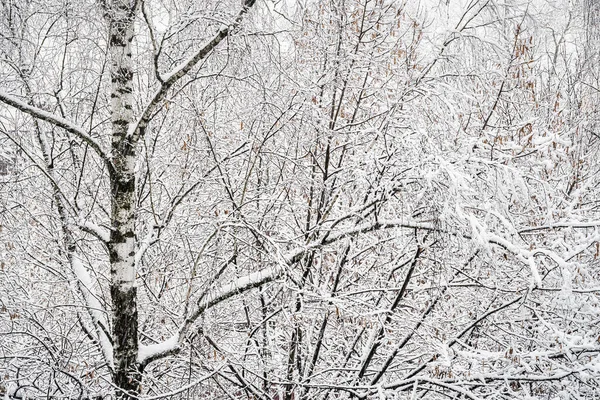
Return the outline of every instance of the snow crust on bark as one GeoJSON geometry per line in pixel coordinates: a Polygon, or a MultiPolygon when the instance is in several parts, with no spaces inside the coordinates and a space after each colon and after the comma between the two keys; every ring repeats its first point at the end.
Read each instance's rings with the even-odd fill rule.
{"type": "Polygon", "coordinates": [[[72,255],[71,260],[71,266],[80,283],[83,288],[82,292],[90,314],[96,327],[100,325],[103,326],[96,330],[98,334],[98,339],[100,343],[103,354],[111,369],[114,367],[113,347],[104,329],[108,329],[108,325],[103,307],[94,292],[92,279],[89,273],[77,255],[72,255]]]}

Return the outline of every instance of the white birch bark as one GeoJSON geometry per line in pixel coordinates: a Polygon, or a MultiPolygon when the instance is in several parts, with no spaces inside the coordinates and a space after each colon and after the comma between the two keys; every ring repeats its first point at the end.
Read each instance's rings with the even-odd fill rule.
{"type": "Polygon", "coordinates": [[[111,269],[112,328],[115,370],[113,379],[116,386],[122,390],[117,392],[117,398],[128,398],[138,395],[141,389],[141,372],[137,367],[138,339],[138,322],[137,295],[135,283],[135,226],[136,180],[135,176],[136,146],[137,136],[128,136],[127,132],[133,120],[133,77],[131,45],[134,34],[134,19],[137,5],[124,0],[116,0],[108,11],[110,30],[109,44],[111,60],[110,73],[112,86],[111,101],[112,144],[111,153],[114,171],[111,175],[111,232],[108,244],[111,269]]]}

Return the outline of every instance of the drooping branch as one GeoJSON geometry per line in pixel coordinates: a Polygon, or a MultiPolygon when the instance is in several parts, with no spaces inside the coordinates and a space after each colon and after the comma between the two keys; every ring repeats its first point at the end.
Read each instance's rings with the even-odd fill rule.
{"type": "MultiPolygon", "coordinates": [[[[62,228],[63,237],[63,241],[71,269],[76,279],[78,291],[82,296],[84,300],[88,314],[92,320],[94,328],[96,332],[96,337],[91,336],[91,332],[86,332],[93,340],[97,339],[108,368],[112,372],[114,367],[113,358],[113,349],[108,329],[108,325],[105,315],[105,311],[97,297],[93,288],[93,281],[77,255],[76,248],[76,241],[72,231],[67,210],[69,202],[59,188],[55,176],[55,171],[49,150],[49,146],[40,128],[38,121],[34,121],[35,130],[40,149],[43,156],[44,164],[42,168],[54,188],[52,196],[56,204],[62,228]]],[[[82,323],[83,329],[86,329],[82,323]]]]}
{"type": "Polygon", "coordinates": [[[20,111],[30,115],[35,118],[50,123],[67,131],[73,134],[82,140],[92,148],[101,158],[111,174],[115,171],[114,170],[110,157],[102,147],[100,143],[87,134],[85,130],[74,123],[66,119],[48,112],[44,110],[26,103],[11,95],[0,90],[0,101],[13,107],[20,111]]]}

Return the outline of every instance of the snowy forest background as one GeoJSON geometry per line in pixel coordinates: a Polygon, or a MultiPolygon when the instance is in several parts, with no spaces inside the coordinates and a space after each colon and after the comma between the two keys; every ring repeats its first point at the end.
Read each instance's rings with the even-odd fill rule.
{"type": "Polygon", "coordinates": [[[7,399],[307,399],[598,399],[600,380],[600,133],[597,121],[600,104],[600,4],[593,0],[297,0],[83,0],[0,0],[0,395],[7,399]]]}

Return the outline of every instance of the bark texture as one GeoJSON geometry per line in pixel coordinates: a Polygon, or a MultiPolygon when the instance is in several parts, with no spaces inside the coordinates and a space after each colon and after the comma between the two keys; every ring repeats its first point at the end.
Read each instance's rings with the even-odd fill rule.
{"type": "Polygon", "coordinates": [[[121,389],[117,395],[117,399],[126,399],[139,394],[141,389],[141,373],[137,366],[138,340],[138,325],[137,294],[135,284],[135,225],[136,181],[135,174],[136,148],[136,137],[128,135],[128,130],[133,121],[132,105],[133,77],[131,46],[134,33],[134,20],[136,5],[126,0],[114,0],[107,13],[110,25],[111,83],[112,81],[111,106],[112,140],[111,152],[114,171],[111,175],[111,193],[112,197],[111,220],[112,228],[108,245],[111,268],[112,331],[114,343],[114,359],[115,365],[114,384],[121,389]]]}

